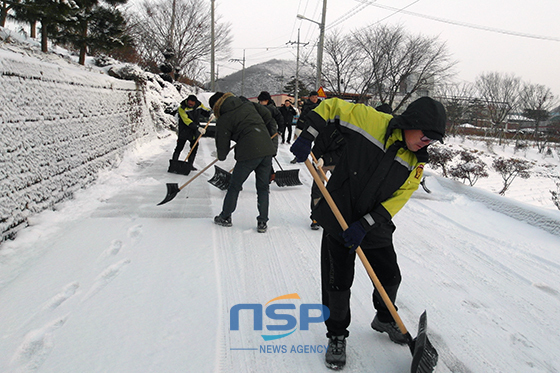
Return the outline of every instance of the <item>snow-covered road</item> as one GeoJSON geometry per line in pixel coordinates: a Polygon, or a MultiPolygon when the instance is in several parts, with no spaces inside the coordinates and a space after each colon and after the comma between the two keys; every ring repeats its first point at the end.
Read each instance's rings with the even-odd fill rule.
{"type": "MultiPolygon", "coordinates": [[[[309,230],[309,195],[311,179],[303,165],[291,165],[288,145],[281,145],[278,159],[285,169],[299,168],[303,186],[281,188],[272,184],[269,230],[265,235],[256,233],[256,198],[253,177],[245,184],[230,229],[214,225],[211,218],[220,212],[224,192],[205,182],[214,174],[210,170],[181,191],[173,201],[156,207],[166,194],[165,182],[185,183],[188,177],[166,173],[168,160],[174,145],[174,137],[155,140],[128,154],[118,169],[103,173],[95,185],[78,193],[75,199],[30,219],[32,225],[0,248],[0,372],[325,372],[322,346],[326,345],[325,330],[321,323],[311,323],[309,330],[297,330],[287,337],[266,342],[260,334],[280,332],[253,329],[252,311],[241,311],[239,330],[230,330],[230,309],[237,304],[261,304],[265,310],[267,302],[279,296],[297,293],[300,299],[279,301],[296,306],[292,317],[299,319],[300,305],[320,303],[319,251],[321,232],[309,230]]],[[[419,190],[396,218],[395,242],[404,279],[397,304],[405,324],[414,336],[420,314],[427,309],[430,339],[441,356],[436,372],[560,372],[560,321],[560,237],[489,208],[433,175],[427,179],[432,194],[419,190]]],[[[374,315],[371,300],[372,284],[359,262],[353,289],[347,372],[409,372],[411,357],[407,346],[397,346],[368,326],[374,315]]],[[[196,163],[199,169],[212,160],[213,140],[203,138],[196,163]]],[[[494,195],[490,197],[507,211],[508,199],[494,195]]],[[[233,156],[218,165],[227,170],[233,166],[233,156]]],[[[285,319],[275,322],[263,315],[265,325],[286,323],[285,319]]],[[[534,214],[536,207],[527,208],[527,214],[534,214]]]]}

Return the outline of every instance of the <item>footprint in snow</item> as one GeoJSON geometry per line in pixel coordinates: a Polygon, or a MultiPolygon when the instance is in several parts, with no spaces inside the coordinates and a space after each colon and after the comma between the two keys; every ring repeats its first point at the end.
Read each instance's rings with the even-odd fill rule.
{"type": "Polygon", "coordinates": [[[55,309],[58,307],[64,302],[74,295],[79,287],[79,282],[74,282],[65,286],[61,292],[56,295],[46,302],[43,308],[44,310],[49,309],[55,309]]]}
{"type": "Polygon", "coordinates": [[[93,284],[88,292],[84,297],[83,301],[87,300],[96,294],[103,289],[120,274],[123,268],[129,263],[130,263],[130,259],[124,259],[110,266],[95,278],[93,284]]]}
{"type": "Polygon", "coordinates": [[[143,225],[139,224],[128,229],[128,237],[132,238],[136,238],[140,236],[142,232],[142,226],[143,225]]]}
{"type": "Polygon", "coordinates": [[[18,348],[12,358],[11,363],[12,370],[18,372],[26,372],[37,371],[44,362],[54,347],[54,342],[53,335],[54,331],[63,326],[68,319],[68,315],[54,320],[48,324],[41,328],[30,331],[26,334],[22,343],[18,348]]]}
{"type": "Polygon", "coordinates": [[[108,250],[108,253],[111,255],[117,255],[121,249],[122,247],[122,241],[118,240],[113,240],[108,250]]]}
{"type": "Polygon", "coordinates": [[[117,255],[121,250],[123,246],[123,244],[121,240],[116,239],[112,241],[111,242],[108,248],[101,253],[97,260],[98,262],[103,260],[107,258],[108,257],[117,255]]]}

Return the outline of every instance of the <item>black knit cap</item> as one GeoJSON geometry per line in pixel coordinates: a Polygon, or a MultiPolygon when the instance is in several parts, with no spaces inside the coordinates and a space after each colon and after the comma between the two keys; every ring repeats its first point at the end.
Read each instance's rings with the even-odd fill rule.
{"type": "Polygon", "coordinates": [[[258,101],[272,101],[272,99],[270,93],[266,91],[261,91],[257,98],[258,101]]]}
{"type": "Polygon", "coordinates": [[[224,94],[223,92],[217,92],[209,98],[209,104],[212,109],[214,108],[214,106],[216,103],[224,94]]]}
{"type": "Polygon", "coordinates": [[[403,113],[399,116],[401,120],[397,128],[406,129],[420,129],[429,139],[437,140],[443,143],[443,138],[445,134],[446,122],[446,112],[444,107],[440,102],[428,97],[421,97],[411,103],[403,113]]]}
{"type": "Polygon", "coordinates": [[[196,96],[191,94],[191,95],[188,96],[186,100],[188,101],[192,101],[197,102],[198,100],[196,96]]]}

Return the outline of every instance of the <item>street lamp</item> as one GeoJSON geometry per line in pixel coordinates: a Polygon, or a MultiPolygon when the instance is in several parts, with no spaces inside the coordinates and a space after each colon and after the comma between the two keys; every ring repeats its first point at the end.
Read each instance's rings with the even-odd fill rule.
{"type": "Polygon", "coordinates": [[[322,58],[323,54],[324,36],[325,30],[326,8],[327,0],[323,0],[322,22],[320,22],[310,19],[302,15],[298,14],[297,17],[299,19],[307,20],[314,23],[318,25],[320,29],[320,35],[317,54],[317,68],[316,85],[316,89],[319,89],[321,81],[322,58]]]}

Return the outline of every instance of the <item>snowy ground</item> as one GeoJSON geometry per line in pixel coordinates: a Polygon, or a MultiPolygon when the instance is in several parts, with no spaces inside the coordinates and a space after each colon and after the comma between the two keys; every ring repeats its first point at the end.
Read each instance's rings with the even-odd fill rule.
{"type": "MultiPolygon", "coordinates": [[[[326,344],[324,325],[317,323],[278,340],[265,342],[260,335],[278,332],[253,330],[253,319],[248,311],[242,311],[239,331],[230,330],[230,308],[241,303],[264,304],[276,297],[297,292],[301,300],[277,301],[296,305],[297,310],[304,303],[319,304],[319,250],[321,231],[309,230],[309,193],[311,179],[303,165],[291,165],[288,145],[281,145],[278,159],[286,169],[299,168],[303,186],[281,188],[271,185],[271,218],[267,234],[256,233],[256,196],[252,177],[245,185],[230,229],[214,225],[211,218],[219,212],[224,193],[206,182],[214,173],[210,170],[181,191],[173,201],[156,207],[166,194],[165,182],[184,183],[189,177],[166,173],[167,164],[174,145],[174,136],[155,140],[128,154],[118,169],[104,172],[93,186],[76,194],[76,198],[30,219],[31,226],[0,247],[0,372],[326,372],[320,347],[326,344]]],[[[441,355],[436,372],[560,372],[560,322],[560,237],[525,222],[522,216],[542,213],[552,220],[559,212],[515,202],[518,219],[509,217],[509,199],[488,192],[485,196],[499,207],[492,210],[472,199],[461,184],[431,176],[428,181],[432,194],[419,190],[396,218],[397,227],[395,241],[404,278],[397,304],[404,323],[415,336],[419,315],[427,309],[430,339],[441,355]]],[[[396,345],[368,327],[372,318],[371,283],[358,262],[352,301],[353,321],[349,331],[347,372],[408,372],[412,361],[408,347],[396,345]]],[[[196,162],[199,168],[212,161],[213,139],[203,138],[196,162]]],[[[231,156],[219,165],[227,170],[234,164],[231,156]]],[[[274,324],[265,314],[264,325],[274,324]]]]}

